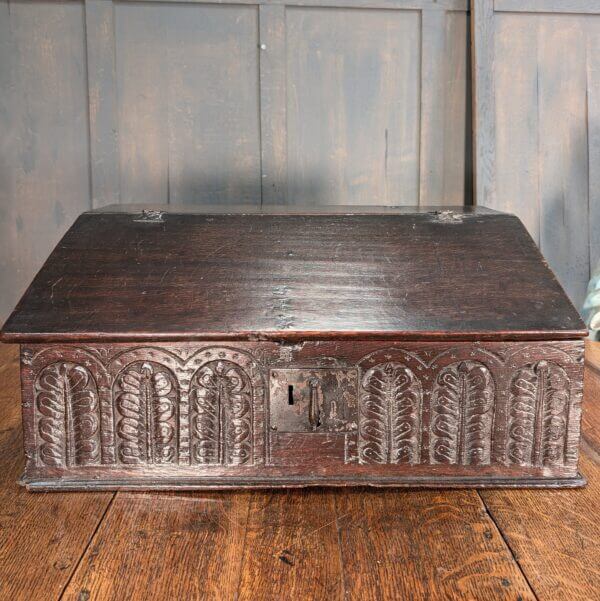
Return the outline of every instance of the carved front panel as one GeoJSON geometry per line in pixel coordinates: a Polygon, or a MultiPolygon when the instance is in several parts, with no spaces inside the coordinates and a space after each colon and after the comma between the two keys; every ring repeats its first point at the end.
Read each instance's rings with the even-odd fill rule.
{"type": "Polygon", "coordinates": [[[512,379],[510,389],[510,407],[508,447],[508,457],[510,462],[521,465],[552,465],[564,462],[568,419],[570,381],[564,369],[554,363],[543,360],[519,369],[512,379]]]}
{"type": "Polygon", "coordinates": [[[249,474],[269,478],[269,470],[304,470],[309,475],[380,474],[440,473],[473,474],[478,468],[502,475],[503,470],[536,469],[542,476],[556,469],[573,473],[577,466],[582,374],[581,343],[517,343],[455,344],[372,342],[281,344],[273,342],[238,342],[233,344],[73,345],[34,346],[23,349],[23,396],[28,469],[54,469],[102,474],[107,480],[113,467],[121,473],[170,469],[183,474],[249,474]]]}
{"type": "Polygon", "coordinates": [[[489,370],[484,364],[472,361],[465,361],[447,366],[437,375],[432,393],[430,457],[433,463],[442,463],[467,465],[472,464],[489,464],[491,460],[491,439],[494,404],[494,383],[489,370]]]}
{"type": "Polygon", "coordinates": [[[115,429],[118,443],[118,457],[124,464],[153,463],[173,463],[177,461],[178,417],[179,400],[178,387],[174,375],[166,368],[158,363],[138,361],[127,366],[116,378],[114,390],[116,425],[115,429]]]}
{"type": "Polygon", "coordinates": [[[414,464],[420,462],[421,420],[422,386],[415,374],[404,365],[390,362],[375,366],[365,373],[361,382],[363,392],[360,402],[360,440],[359,452],[361,462],[388,463],[403,463],[414,464]]]}
{"type": "Polygon", "coordinates": [[[253,433],[252,428],[252,389],[248,376],[241,367],[231,361],[215,360],[202,366],[193,376],[190,391],[191,409],[192,453],[193,461],[204,465],[217,464],[242,465],[252,462],[253,433]]]}
{"type": "Polygon", "coordinates": [[[56,466],[92,465],[100,462],[100,423],[97,387],[90,373],[84,366],[69,362],[58,362],[44,367],[39,373],[34,384],[39,442],[38,451],[41,462],[47,465],[56,466]]]}

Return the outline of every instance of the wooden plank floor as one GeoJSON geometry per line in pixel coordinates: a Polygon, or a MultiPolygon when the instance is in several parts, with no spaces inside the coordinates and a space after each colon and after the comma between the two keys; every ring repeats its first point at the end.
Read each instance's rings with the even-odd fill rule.
{"type": "Polygon", "coordinates": [[[429,599],[592,600],[600,598],[600,409],[600,345],[589,345],[587,356],[583,453],[580,465],[590,484],[582,490],[413,491],[329,490],[222,493],[27,493],[16,484],[23,462],[21,446],[17,347],[0,346],[0,599],[77,599],[197,599],[308,600],[429,599]]]}

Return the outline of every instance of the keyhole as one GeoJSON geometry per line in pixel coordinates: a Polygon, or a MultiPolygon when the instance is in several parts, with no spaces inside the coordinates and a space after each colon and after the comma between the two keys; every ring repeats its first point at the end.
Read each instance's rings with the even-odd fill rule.
{"type": "Polygon", "coordinates": [[[289,385],[288,388],[288,405],[294,405],[293,389],[293,385],[289,385]]]}

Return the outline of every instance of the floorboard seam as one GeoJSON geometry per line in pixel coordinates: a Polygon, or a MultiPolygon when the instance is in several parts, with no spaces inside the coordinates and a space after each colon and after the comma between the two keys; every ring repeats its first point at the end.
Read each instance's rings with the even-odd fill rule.
{"type": "Polygon", "coordinates": [[[108,503],[88,541],[79,559],[57,598],[57,601],[61,601],[63,598],[70,584],[78,570],[90,547],[99,529],[110,509],[118,493],[116,491],[112,496],[108,503]]]}
{"type": "Polygon", "coordinates": [[[346,581],[346,572],[344,563],[343,550],[339,520],[338,510],[337,503],[337,495],[334,491],[333,496],[333,500],[335,520],[338,545],[339,557],[340,561],[342,584],[342,599],[347,599],[348,593],[348,589],[346,581]]]}
{"type": "Polygon", "coordinates": [[[521,573],[533,595],[536,600],[540,599],[526,573],[520,563],[515,553],[502,529],[496,520],[493,514],[488,507],[480,491],[476,491],[481,501],[486,513],[494,525],[516,565],[521,573]]]}
{"type": "Polygon", "coordinates": [[[239,571],[237,585],[235,589],[235,598],[236,600],[240,598],[240,589],[242,581],[244,565],[245,561],[246,553],[246,546],[250,514],[251,514],[251,508],[252,502],[254,498],[254,493],[251,493],[248,500],[246,518],[244,528],[244,533],[242,545],[242,550],[241,557],[239,565],[239,571]]]}

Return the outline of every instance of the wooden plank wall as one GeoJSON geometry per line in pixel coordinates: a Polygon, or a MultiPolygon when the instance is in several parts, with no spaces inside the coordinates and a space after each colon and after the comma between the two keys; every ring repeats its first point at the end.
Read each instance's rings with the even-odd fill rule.
{"type": "Polygon", "coordinates": [[[468,25],[467,0],[239,0],[114,2],[110,0],[0,0],[0,319],[5,318],[53,246],[81,211],[115,202],[373,204],[461,204],[469,194],[468,173],[468,25]]]}
{"type": "Polygon", "coordinates": [[[90,186],[90,158],[86,69],[86,42],[84,32],[84,6],[77,2],[11,2],[0,2],[0,317],[5,317],[49,252],[78,213],[91,207],[90,186]]]}
{"type": "Polygon", "coordinates": [[[594,0],[473,0],[473,38],[474,42],[476,199],[479,204],[515,213],[523,220],[575,305],[582,307],[590,272],[600,261],[600,3],[594,0]]]}

